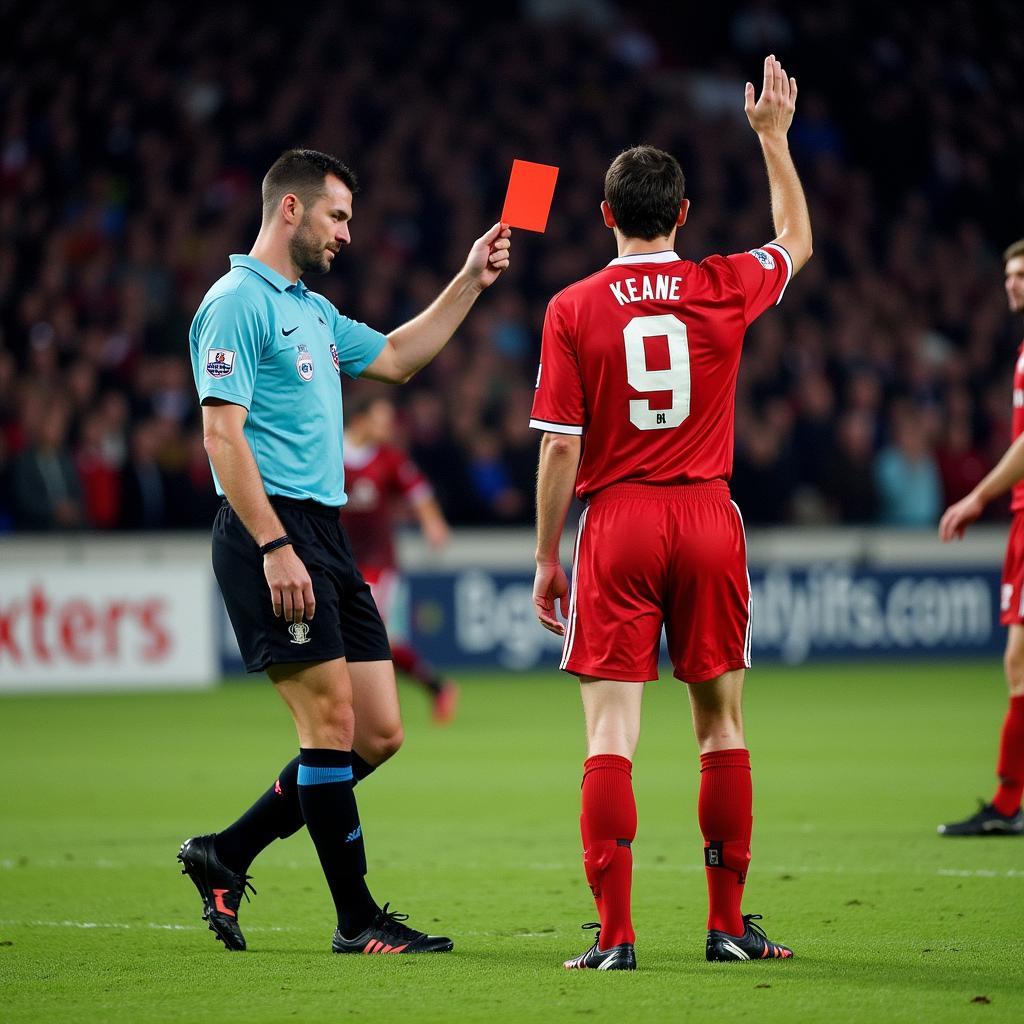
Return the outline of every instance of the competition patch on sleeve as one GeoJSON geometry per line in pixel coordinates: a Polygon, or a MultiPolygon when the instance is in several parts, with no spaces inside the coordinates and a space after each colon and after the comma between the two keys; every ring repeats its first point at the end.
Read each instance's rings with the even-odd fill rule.
{"type": "Polygon", "coordinates": [[[210,377],[217,378],[225,377],[233,373],[235,355],[235,351],[222,348],[211,348],[208,352],[206,362],[206,372],[210,377]]]}
{"type": "Polygon", "coordinates": [[[766,271],[771,271],[775,269],[776,265],[774,258],[768,252],[763,249],[757,248],[749,251],[761,264],[766,271]]]}

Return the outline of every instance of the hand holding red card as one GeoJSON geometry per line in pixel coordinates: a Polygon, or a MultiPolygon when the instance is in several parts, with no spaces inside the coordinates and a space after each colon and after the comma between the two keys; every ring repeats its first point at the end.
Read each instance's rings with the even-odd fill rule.
{"type": "Polygon", "coordinates": [[[544,232],[547,222],[559,171],[558,167],[515,159],[513,166],[500,222],[510,226],[536,232],[544,232]]]}

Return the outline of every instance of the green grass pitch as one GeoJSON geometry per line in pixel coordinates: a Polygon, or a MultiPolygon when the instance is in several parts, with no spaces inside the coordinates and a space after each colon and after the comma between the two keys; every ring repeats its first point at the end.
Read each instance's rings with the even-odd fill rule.
{"type": "Polygon", "coordinates": [[[0,1017],[6,1023],[53,1020],[262,1022],[291,1020],[500,1021],[1003,1021],[1024,1021],[1020,916],[1024,901],[1024,839],[940,840],[934,825],[972,810],[975,795],[989,796],[998,728],[1006,701],[998,664],[989,663],[757,669],[749,675],[745,715],[755,771],[755,836],[745,911],[763,913],[768,934],[795,947],[792,962],[708,965],[703,958],[705,893],[696,816],[697,763],[683,687],[666,680],[647,688],[644,731],[634,771],[639,809],[634,901],[639,969],[634,975],[563,971],[561,961],[590,943],[578,926],[595,915],[581,869],[577,823],[583,728],[575,681],[557,672],[464,677],[460,719],[448,729],[430,726],[423,694],[404,687],[408,742],[396,759],[358,788],[374,893],[411,915],[411,924],[454,936],[455,953],[429,957],[332,957],[332,913],[312,847],[304,832],[267,850],[252,869],[259,895],[241,910],[250,952],[227,954],[199,921],[200,900],[174,860],[183,837],[223,826],[267,784],[296,748],[287,714],[267,682],[227,686],[206,694],[10,698],[0,701],[0,1017]]]}

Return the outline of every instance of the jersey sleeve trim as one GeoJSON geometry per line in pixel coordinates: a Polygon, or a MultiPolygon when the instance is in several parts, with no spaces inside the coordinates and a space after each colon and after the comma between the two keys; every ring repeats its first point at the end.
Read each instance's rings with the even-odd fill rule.
{"type": "Polygon", "coordinates": [[[578,436],[582,436],[583,432],[583,425],[576,425],[553,422],[539,419],[531,418],[529,425],[531,428],[547,432],[578,436]]]}
{"type": "Polygon", "coordinates": [[[773,249],[779,252],[782,256],[787,269],[786,281],[776,300],[775,305],[780,304],[786,289],[794,274],[792,258],[786,249],[780,244],[776,242],[770,242],[763,247],[766,249],[773,249]]]}
{"type": "MultiPolygon", "coordinates": [[[[377,336],[372,342],[375,347],[368,353],[367,357],[357,362],[341,366],[342,371],[348,376],[353,379],[359,378],[362,374],[379,356],[387,343],[387,337],[381,333],[374,331],[377,336]]],[[[373,331],[372,327],[366,329],[373,331]]]]}

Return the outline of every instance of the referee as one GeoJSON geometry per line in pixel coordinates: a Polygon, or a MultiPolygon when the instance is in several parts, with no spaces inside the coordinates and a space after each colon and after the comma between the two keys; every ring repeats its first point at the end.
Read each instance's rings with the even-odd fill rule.
{"type": "Polygon", "coordinates": [[[237,917],[252,860],[275,839],[291,836],[305,824],[314,843],[337,910],[338,927],[331,946],[336,953],[446,952],[454,947],[451,939],[427,935],[403,925],[406,916],[378,906],[367,887],[363,837],[353,789],[355,783],[398,749],[403,736],[388,638],[368,587],[358,571],[337,514],[345,502],[341,374],[403,384],[442,350],[479,296],[510,264],[510,229],[497,223],[472,245],[464,267],[425,311],[387,335],[347,318],[302,282],[304,273],[326,273],[343,245],[349,244],[356,176],[339,160],[311,149],[286,151],[267,172],[262,185],[262,225],[250,255],[231,255],[231,270],[212,286],[196,313],[190,332],[190,352],[203,418],[205,444],[223,502],[213,527],[213,565],[247,670],[266,671],[293,716],[301,749],[266,793],[232,825],[222,831],[185,840],[177,857],[203,897],[203,919],[229,950],[247,948],[237,917]]]}

